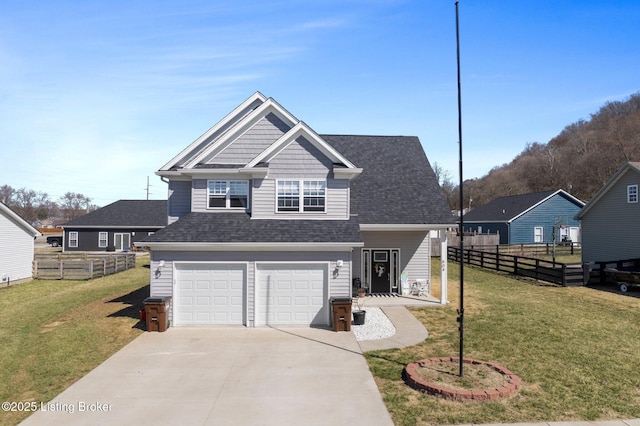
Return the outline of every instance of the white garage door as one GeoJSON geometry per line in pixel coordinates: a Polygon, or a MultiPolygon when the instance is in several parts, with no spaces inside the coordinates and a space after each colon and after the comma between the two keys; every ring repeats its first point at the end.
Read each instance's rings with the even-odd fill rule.
{"type": "Polygon", "coordinates": [[[293,265],[258,265],[258,279],[257,287],[258,301],[256,320],[257,325],[328,325],[329,321],[326,305],[326,276],[327,266],[319,264],[297,264],[293,265]]]}
{"type": "Polygon", "coordinates": [[[244,324],[244,303],[245,265],[211,264],[184,264],[176,266],[176,292],[174,299],[174,325],[189,325],[244,324]]]}

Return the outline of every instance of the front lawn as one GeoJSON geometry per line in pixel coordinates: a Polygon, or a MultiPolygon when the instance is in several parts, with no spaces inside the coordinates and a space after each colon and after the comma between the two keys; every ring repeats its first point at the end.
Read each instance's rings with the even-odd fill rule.
{"type": "MultiPolygon", "coordinates": [[[[87,281],[36,280],[0,289],[0,340],[2,347],[0,354],[0,400],[12,402],[34,401],[38,403],[49,401],[139,335],[144,328],[138,321],[138,311],[149,292],[149,256],[140,256],[136,268],[110,276],[87,281]]],[[[15,424],[29,415],[28,412],[4,412],[0,412],[0,424],[15,424]]]]}
{"type": "MultiPolygon", "coordinates": [[[[458,356],[459,339],[456,310],[459,306],[459,265],[451,263],[449,267],[449,305],[442,307],[416,308],[411,311],[429,330],[429,338],[421,344],[410,348],[366,353],[366,357],[385,401],[396,425],[423,425],[536,422],[551,421],[623,419],[640,417],[640,297],[640,291],[625,295],[583,287],[566,288],[528,281],[522,281],[473,268],[465,268],[465,313],[464,356],[497,363],[519,375],[524,384],[516,396],[495,402],[453,402],[422,394],[406,386],[401,379],[402,370],[407,363],[425,358],[439,356],[458,356]]],[[[434,262],[434,284],[439,282],[439,262],[434,262]]]]}

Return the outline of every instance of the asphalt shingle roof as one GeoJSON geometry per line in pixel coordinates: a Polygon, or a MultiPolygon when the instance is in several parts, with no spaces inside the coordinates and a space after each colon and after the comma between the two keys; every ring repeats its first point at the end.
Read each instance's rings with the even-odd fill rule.
{"type": "Polygon", "coordinates": [[[101,227],[163,227],[167,225],[167,200],[120,200],[87,214],[74,219],[62,225],[64,227],[86,227],[90,226],[101,227]]]}
{"type": "Polygon", "coordinates": [[[347,220],[309,220],[251,219],[247,213],[199,213],[191,212],[170,225],[145,238],[144,242],[168,242],[189,243],[210,242],[231,243],[244,242],[267,243],[282,243],[286,242],[301,243],[348,243],[361,242],[359,226],[355,219],[347,220]]]}
{"type": "Polygon", "coordinates": [[[455,224],[456,220],[453,216],[420,143],[417,137],[387,136],[320,135],[326,142],[337,150],[357,167],[363,168],[363,172],[352,180],[350,189],[352,218],[348,220],[251,219],[249,214],[236,212],[224,213],[201,213],[191,212],[165,228],[146,238],[144,242],[167,242],[188,243],[211,242],[227,243],[240,242],[271,243],[287,242],[300,243],[347,243],[362,242],[359,224],[455,224]]]}
{"type": "Polygon", "coordinates": [[[495,199],[484,205],[476,208],[464,215],[464,221],[468,222],[477,221],[508,222],[556,192],[556,190],[517,195],[500,197],[495,199]]]}
{"type": "Polygon", "coordinates": [[[453,216],[419,140],[417,137],[395,136],[321,135],[322,138],[358,167],[363,168],[363,172],[351,181],[351,213],[358,215],[359,222],[363,224],[455,224],[456,220],[453,216]]]}

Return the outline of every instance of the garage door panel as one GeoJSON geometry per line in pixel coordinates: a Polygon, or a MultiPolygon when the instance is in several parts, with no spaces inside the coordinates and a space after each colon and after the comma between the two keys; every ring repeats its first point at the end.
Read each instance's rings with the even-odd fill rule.
{"type": "Polygon", "coordinates": [[[203,296],[198,296],[196,299],[196,306],[201,307],[207,307],[211,305],[211,297],[203,296]]]}
{"type": "Polygon", "coordinates": [[[292,288],[292,284],[291,281],[285,280],[281,280],[283,281],[277,281],[276,284],[276,289],[279,290],[289,290],[292,288]]]}
{"type": "Polygon", "coordinates": [[[175,325],[244,324],[244,298],[245,278],[246,274],[244,265],[216,264],[186,264],[177,266],[177,282],[178,302],[174,308],[175,325]]]}
{"type": "Polygon", "coordinates": [[[310,301],[308,297],[304,296],[298,296],[294,298],[294,302],[296,306],[306,306],[310,304],[310,301]]]}
{"type": "Polygon", "coordinates": [[[298,265],[258,265],[258,302],[256,322],[261,325],[268,324],[286,324],[299,325],[320,324],[325,325],[328,321],[326,295],[327,287],[327,266],[320,264],[302,264],[298,265]]]}
{"type": "Polygon", "coordinates": [[[280,296],[278,297],[277,298],[277,302],[278,306],[291,306],[291,297],[284,296],[280,296]]]}

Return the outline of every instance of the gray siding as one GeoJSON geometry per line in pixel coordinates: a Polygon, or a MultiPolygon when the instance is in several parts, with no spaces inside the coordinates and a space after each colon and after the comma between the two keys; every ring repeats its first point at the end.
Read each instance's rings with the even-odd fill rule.
{"type": "Polygon", "coordinates": [[[34,238],[9,218],[0,211],[0,284],[7,284],[7,281],[14,281],[32,277],[32,263],[34,256],[34,238]]]}
{"type": "Polygon", "coordinates": [[[191,181],[180,181],[170,180],[168,187],[168,224],[171,224],[191,211],[191,181]]]}
{"type": "Polygon", "coordinates": [[[301,137],[292,142],[269,163],[269,173],[267,178],[254,181],[253,189],[252,218],[281,218],[294,219],[298,218],[311,219],[349,219],[349,181],[345,179],[333,179],[333,165],[331,161],[305,138],[301,137]],[[276,213],[276,183],[277,179],[321,179],[327,181],[327,198],[326,213],[276,213]]]}
{"type": "MultiPolygon", "coordinates": [[[[156,251],[152,252],[150,275],[151,282],[150,291],[150,296],[173,296],[174,277],[173,262],[242,262],[247,264],[247,302],[246,300],[248,325],[253,325],[255,316],[255,278],[256,262],[276,262],[280,263],[293,262],[329,262],[330,266],[328,279],[329,283],[328,297],[351,297],[351,252],[225,252],[197,252],[175,251],[156,251]],[[343,260],[343,267],[336,272],[336,260],[343,260]],[[165,265],[158,275],[157,272],[160,260],[165,260],[165,265]]],[[[172,314],[172,308],[170,307],[170,319],[172,314]]]]}
{"type": "Polygon", "coordinates": [[[244,134],[237,139],[207,163],[230,164],[246,164],[252,160],[261,153],[290,129],[285,123],[272,113],[270,113],[244,134]]]}
{"type": "MultiPolygon", "coordinates": [[[[207,212],[215,213],[207,208],[208,202],[207,196],[208,192],[207,184],[209,179],[232,180],[246,180],[246,177],[231,177],[227,174],[226,176],[214,177],[202,179],[194,179],[191,183],[192,198],[191,205],[191,211],[196,212],[207,212]]],[[[252,203],[253,191],[250,184],[250,195],[249,193],[250,203],[252,203]]],[[[245,211],[243,210],[235,210],[238,211],[245,211]]]]}
{"type": "Polygon", "coordinates": [[[269,178],[273,179],[296,178],[307,178],[328,179],[333,168],[332,161],[328,158],[307,140],[303,137],[300,137],[293,141],[281,152],[269,162],[269,178]]]}
{"type": "Polygon", "coordinates": [[[627,185],[640,184],[640,176],[631,169],[586,213],[582,220],[582,261],[609,261],[636,258],[640,258],[640,203],[627,203],[627,185]]]}
{"type": "Polygon", "coordinates": [[[252,196],[252,217],[256,219],[323,219],[328,220],[345,219],[349,219],[349,181],[344,179],[337,180],[333,179],[327,179],[326,212],[320,213],[276,213],[276,179],[256,179],[253,183],[252,196]]]}
{"type": "MultiPolygon", "coordinates": [[[[430,240],[428,231],[414,232],[410,231],[394,232],[390,231],[363,231],[362,234],[364,245],[363,249],[400,249],[400,265],[401,269],[400,274],[406,274],[410,282],[414,282],[417,279],[425,279],[431,283],[430,269],[431,265],[430,250],[430,240]]],[[[361,261],[362,257],[360,249],[355,249],[353,256],[353,276],[361,278],[361,261]]]]}
{"type": "Polygon", "coordinates": [[[207,179],[194,179],[192,182],[192,198],[191,211],[196,212],[207,212],[207,179]]]}

